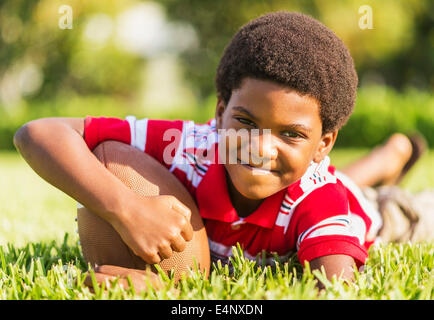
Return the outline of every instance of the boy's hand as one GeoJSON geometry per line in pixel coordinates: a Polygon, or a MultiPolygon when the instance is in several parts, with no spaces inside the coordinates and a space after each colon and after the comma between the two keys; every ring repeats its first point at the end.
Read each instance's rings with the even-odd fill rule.
{"type": "MultiPolygon", "coordinates": [[[[160,280],[157,274],[147,270],[131,269],[118,266],[107,265],[96,266],[94,271],[95,277],[96,282],[100,285],[104,282],[106,283],[106,288],[110,288],[111,284],[110,282],[118,278],[118,283],[125,288],[131,287],[127,278],[129,276],[136,292],[140,293],[148,290],[148,284],[152,286],[155,289],[163,289],[163,284],[160,280]]],[[[84,284],[90,288],[92,292],[94,292],[93,287],[94,285],[90,273],[87,273],[85,279],[84,284]]]]}
{"type": "Polygon", "coordinates": [[[128,201],[128,206],[123,212],[112,219],[111,224],[120,235],[123,240],[137,256],[141,257],[146,263],[153,264],[158,263],[163,259],[171,258],[173,251],[182,252],[186,246],[186,241],[190,241],[193,236],[193,230],[190,220],[192,211],[175,197],[170,195],[163,195],[151,197],[145,197],[138,195],[132,201],[128,201]]]}

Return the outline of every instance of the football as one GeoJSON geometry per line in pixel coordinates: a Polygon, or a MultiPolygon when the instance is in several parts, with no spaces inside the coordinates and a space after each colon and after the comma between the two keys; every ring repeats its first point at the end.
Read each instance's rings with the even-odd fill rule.
{"type": "MultiPolygon", "coordinates": [[[[162,260],[158,265],[167,273],[174,270],[175,280],[179,280],[181,274],[187,272],[189,268],[195,269],[195,265],[208,275],[210,266],[210,254],[206,231],[198,209],[191,195],[178,179],[165,167],[151,156],[129,145],[115,141],[107,141],[100,144],[94,149],[93,153],[106,168],[132,190],[144,196],[173,195],[184,204],[191,209],[191,222],[194,232],[192,240],[187,242],[186,248],[181,252],[174,252],[170,258],[162,260]]],[[[92,265],[115,265],[128,268],[139,269],[146,269],[150,267],[156,273],[155,267],[146,264],[144,260],[134,254],[130,248],[124,243],[120,236],[110,224],[86,208],[79,205],[77,211],[78,231],[83,254],[86,261],[92,265]]],[[[147,232],[145,226],[143,232],[147,232]]]]}

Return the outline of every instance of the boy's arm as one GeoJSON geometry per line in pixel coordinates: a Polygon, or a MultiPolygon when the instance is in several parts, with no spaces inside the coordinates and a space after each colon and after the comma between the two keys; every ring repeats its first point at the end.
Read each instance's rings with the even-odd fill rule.
{"type": "Polygon", "coordinates": [[[171,245],[175,251],[182,251],[185,247],[185,240],[189,241],[192,237],[192,228],[189,221],[190,210],[174,197],[169,196],[151,197],[143,197],[132,191],[106,169],[91,152],[83,139],[84,129],[84,119],[78,118],[46,118],[29,122],[19,129],[14,136],[14,144],[28,164],[44,179],[64,192],[107,221],[115,228],[129,247],[139,256],[149,263],[158,263],[171,247],[160,250],[162,242],[171,245]],[[159,212],[159,218],[155,219],[154,212],[159,212]],[[148,231],[143,233],[143,227],[148,231]]]}
{"type": "MultiPolygon", "coordinates": [[[[310,261],[310,266],[312,271],[317,270],[321,271],[321,267],[323,266],[328,280],[331,280],[335,274],[337,279],[341,278],[344,280],[350,281],[354,280],[354,271],[355,259],[348,255],[344,255],[336,254],[334,255],[328,255],[319,257],[314,259],[310,261]]],[[[323,288],[322,284],[320,282],[318,287],[323,288]]]]}
{"type": "Polygon", "coordinates": [[[105,220],[109,221],[115,217],[115,212],[122,213],[120,199],[124,199],[130,195],[103,167],[96,158],[92,155],[83,139],[84,129],[84,120],[79,118],[47,118],[32,121],[26,124],[17,131],[14,137],[14,144],[22,156],[35,172],[48,182],[66,193],[93,211],[99,213],[105,220]],[[112,188],[110,187],[117,184],[118,188],[112,188]],[[97,182],[103,180],[109,184],[97,182]]]}
{"type": "Polygon", "coordinates": [[[346,188],[338,181],[337,183],[328,183],[312,191],[298,206],[293,216],[295,222],[297,222],[295,232],[297,239],[298,257],[303,266],[306,261],[308,261],[312,270],[318,269],[320,272],[323,265],[328,279],[332,279],[333,275],[349,281],[353,279],[354,275],[353,269],[355,265],[360,265],[364,263],[368,255],[366,249],[359,239],[365,236],[356,230],[363,230],[363,225],[356,229],[358,220],[353,220],[349,212],[349,205],[346,188]]]}

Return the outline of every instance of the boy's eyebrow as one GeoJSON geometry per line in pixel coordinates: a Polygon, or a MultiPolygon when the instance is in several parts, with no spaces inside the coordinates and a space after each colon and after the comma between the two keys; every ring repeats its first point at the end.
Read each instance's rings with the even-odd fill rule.
{"type": "Polygon", "coordinates": [[[252,118],[252,119],[257,120],[258,118],[256,117],[249,111],[243,107],[241,106],[234,106],[233,109],[246,114],[252,118]]]}
{"type": "Polygon", "coordinates": [[[291,125],[286,125],[287,128],[295,130],[300,130],[304,131],[308,133],[311,133],[312,131],[312,129],[304,125],[300,124],[289,124],[291,125]]]}
{"type": "MultiPolygon", "coordinates": [[[[294,130],[300,130],[304,131],[308,133],[312,132],[312,129],[302,124],[291,124],[287,125],[284,125],[286,128],[294,130]]],[[[256,117],[249,111],[243,107],[241,106],[234,106],[233,109],[234,110],[244,113],[251,117],[252,119],[257,120],[258,118],[256,117]]]]}

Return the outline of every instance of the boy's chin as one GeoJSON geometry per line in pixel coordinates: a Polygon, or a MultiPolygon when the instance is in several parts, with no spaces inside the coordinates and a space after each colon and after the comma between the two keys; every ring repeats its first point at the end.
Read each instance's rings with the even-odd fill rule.
{"type": "Polygon", "coordinates": [[[235,183],[234,185],[238,192],[244,196],[245,197],[252,200],[259,200],[267,198],[283,189],[280,189],[274,188],[257,185],[239,185],[235,183]]]}
{"type": "Polygon", "coordinates": [[[257,176],[249,174],[250,175],[241,174],[235,170],[233,171],[229,169],[228,171],[232,184],[239,193],[245,197],[252,200],[259,200],[264,199],[278,192],[284,188],[284,186],[280,187],[281,185],[280,181],[274,176],[257,176]]]}

